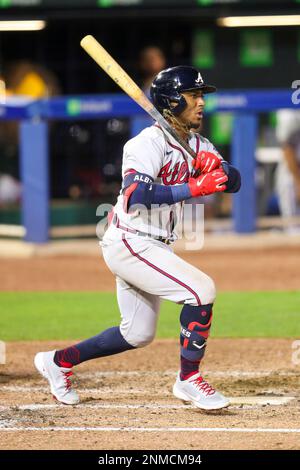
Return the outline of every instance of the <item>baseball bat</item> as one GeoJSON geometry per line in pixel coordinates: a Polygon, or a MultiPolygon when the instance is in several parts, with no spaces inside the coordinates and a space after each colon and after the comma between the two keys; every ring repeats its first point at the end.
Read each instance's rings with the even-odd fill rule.
{"type": "Polygon", "coordinates": [[[87,35],[81,40],[80,45],[94,60],[115,82],[118,86],[140,106],[169,134],[194,158],[196,158],[196,154],[193,149],[189,146],[185,140],[180,137],[167,121],[159,112],[138,86],[122,68],[94,37],[91,35],[87,35]]]}

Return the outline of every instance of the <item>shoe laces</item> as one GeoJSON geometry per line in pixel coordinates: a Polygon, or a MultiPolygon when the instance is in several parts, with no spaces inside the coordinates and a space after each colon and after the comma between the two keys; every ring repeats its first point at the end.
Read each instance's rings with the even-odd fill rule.
{"type": "Polygon", "coordinates": [[[191,382],[195,384],[195,387],[208,396],[211,395],[212,395],[215,393],[215,389],[207,382],[203,379],[203,377],[199,375],[199,376],[191,381],[191,382]]]}
{"type": "Polygon", "coordinates": [[[67,391],[70,390],[70,389],[72,385],[70,377],[73,375],[73,372],[71,371],[67,372],[62,372],[64,377],[65,387],[67,391]]]}

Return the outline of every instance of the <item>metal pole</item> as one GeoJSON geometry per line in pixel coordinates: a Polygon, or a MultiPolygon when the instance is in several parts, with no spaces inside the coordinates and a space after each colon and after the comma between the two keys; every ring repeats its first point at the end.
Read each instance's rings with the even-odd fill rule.
{"type": "Polygon", "coordinates": [[[237,233],[250,233],[256,231],[256,198],[255,175],[255,152],[257,136],[257,116],[254,114],[246,114],[238,113],[235,117],[234,121],[232,147],[232,162],[239,170],[241,174],[242,184],[240,192],[233,196],[233,208],[234,228],[237,233]]]}
{"type": "Polygon", "coordinates": [[[22,220],[26,231],[25,240],[29,242],[44,243],[48,241],[49,227],[49,180],[48,157],[48,126],[46,122],[22,121],[20,125],[20,167],[23,191],[22,194],[22,220]]]}

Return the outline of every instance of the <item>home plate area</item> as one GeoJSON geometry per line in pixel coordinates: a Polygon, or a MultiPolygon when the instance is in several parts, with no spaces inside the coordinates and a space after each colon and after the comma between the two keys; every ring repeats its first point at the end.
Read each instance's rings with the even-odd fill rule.
{"type": "MultiPolygon", "coordinates": [[[[215,411],[203,411],[175,399],[172,394],[172,385],[177,371],[155,372],[129,371],[81,372],[75,380],[78,391],[81,397],[81,404],[76,406],[65,406],[52,401],[45,382],[34,376],[29,376],[27,381],[21,385],[19,379],[6,381],[1,388],[0,421],[1,449],[15,448],[17,439],[19,448],[34,448],[38,449],[57,448],[124,449],[139,448],[143,449],[208,448],[224,449],[245,448],[296,448],[300,438],[299,401],[296,397],[274,387],[252,394],[238,395],[240,381],[239,372],[245,384],[246,380],[272,382],[269,371],[219,371],[207,371],[208,380],[212,379],[217,386],[229,396],[231,404],[227,409],[215,411]]],[[[297,374],[290,371],[280,371],[280,378],[287,383],[298,379],[297,374]]]]}
{"type": "Polygon", "coordinates": [[[291,339],[216,339],[212,338],[209,345],[209,353],[203,364],[204,376],[208,382],[230,399],[231,404],[227,409],[205,412],[175,398],[172,393],[178,365],[178,344],[176,340],[157,340],[149,347],[81,364],[75,369],[74,386],[82,399],[79,406],[65,406],[54,401],[49,391],[48,384],[35,370],[32,359],[37,351],[49,350],[66,345],[63,341],[8,343],[7,364],[0,367],[0,449],[74,449],[109,450],[154,449],[158,450],[255,449],[300,449],[299,369],[291,363],[291,339]]]}

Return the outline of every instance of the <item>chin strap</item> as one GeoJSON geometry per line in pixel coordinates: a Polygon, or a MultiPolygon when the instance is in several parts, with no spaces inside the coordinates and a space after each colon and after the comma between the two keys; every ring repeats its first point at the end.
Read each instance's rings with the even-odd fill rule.
{"type": "Polygon", "coordinates": [[[176,127],[180,129],[181,131],[185,133],[187,137],[190,135],[191,131],[190,132],[191,127],[190,126],[186,124],[182,124],[174,115],[170,110],[166,109],[163,110],[163,115],[165,119],[169,121],[174,128],[176,129],[176,127]]]}

